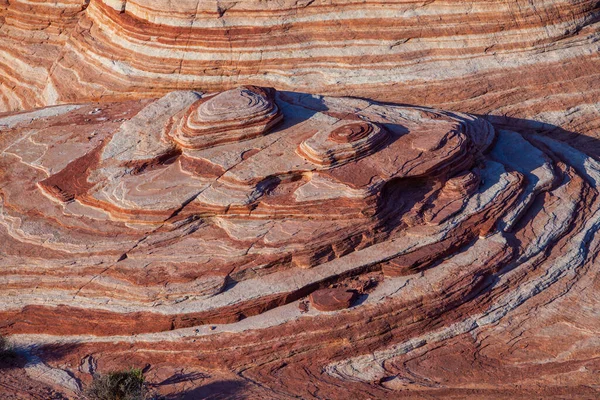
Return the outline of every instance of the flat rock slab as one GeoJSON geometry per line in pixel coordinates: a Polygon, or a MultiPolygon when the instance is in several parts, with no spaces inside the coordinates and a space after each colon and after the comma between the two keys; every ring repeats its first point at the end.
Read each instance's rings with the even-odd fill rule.
{"type": "Polygon", "coordinates": [[[345,288],[332,288],[330,289],[323,289],[313,292],[309,297],[311,303],[318,311],[335,311],[349,308],[356,297],[356,293],[345,288]]]}

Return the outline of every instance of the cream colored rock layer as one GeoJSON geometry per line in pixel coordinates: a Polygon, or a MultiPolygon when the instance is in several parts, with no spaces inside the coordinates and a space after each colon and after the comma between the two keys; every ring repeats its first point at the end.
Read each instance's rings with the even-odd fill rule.
{"type": "Polygon", "coordinates": [[[138,1],[75,1],[52,3],[17,0],[6,5],[0,29],[6,39],[0,44],[0,110],[15,111],[66,102],[106,100],[155,96],[175,89],[219,90],[246,84],[339,95],[355,95],[374,99],[533,119],[594,136],[598,126],[598,53],[598,7],[593,0],[517,1],[446,1],[424,2],[285,1],[281,2],[229,1],[202,2],[138,1]],[[564,109],[572,115],[563,122],[564,109]]]}

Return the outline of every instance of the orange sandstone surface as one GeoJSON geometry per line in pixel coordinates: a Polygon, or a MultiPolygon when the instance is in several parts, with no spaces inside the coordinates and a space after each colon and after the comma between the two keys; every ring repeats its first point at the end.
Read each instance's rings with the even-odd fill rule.
{"type": "Polygon", "coordinates": [[[555,125],[584,135],[598,132],[598,82],[600,67],[598,47],[600,10],[597,0],[438,0],[434,1],[394,0],[283,0],[279,1],[231,0],[61,0],[55,1],[1,0],[0,11],[0,112],[21,110],[64,103],[117,100],[157,96],[182,88],[213,92],[248,84],[327,95],[356,96],[379,100],[506,117],[524,118],[555,125]]]}
{"type": "MultiPolygon", "coordinates": [[[[155,99],[63,105],[10,114],[0,118],[0,237],[3,244],[0,275],[0,328],[24,357],[21,379],[28,379],[34,391],[76,399],[95,373],[130,367],[142,368],[154,391],[176,398],[341,398],[448,397],[471,398],[594,397],[597,384],[597,270],[600,162],[595,157],[551,136],[517,126],[513,129],[469,114],[345,97],[328,97],[247,85],[221,92],[176,91],[155,99]]],[[[6,375],[1,391],[12,393],[14,375],[6,375]]]]}
{"type": "Polygon", "coordinates": [[[0,0],[0,334],[8,338],[17,355],[0,359],[0,399],[80,399],[95,374],[134,367],[142,369],[151,390],[170,399],[388,399],[398,398],[515,399],[590,399],[600,397],[599,331],[600,163],[600,6],[597,0],[361,1],[343,0],[217,1],[115,0],[0,0]]]}

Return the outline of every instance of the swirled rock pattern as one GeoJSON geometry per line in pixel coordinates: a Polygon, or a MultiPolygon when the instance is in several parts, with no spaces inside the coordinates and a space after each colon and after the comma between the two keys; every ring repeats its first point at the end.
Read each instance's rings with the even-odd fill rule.
{"type": "Polygon", "coordinates": [[[352,161],[376,151],[386,143],[388,136],[386,131],[375,124],[363,121],[350,121],[340,120],[339,122],[320,130],[312,137],[302,142],[298,148],[298,153],[315,164],[335,166],[346,161],[352,161]]]}
{"type": "Polygon", "coordinates": [[[221,93],[214,96],[199,100],[185,112],[178,122],[174,123],[170,136],[181,146],[194,149],[201,149],[211,147],[223,143],[240,141],[262,135],[281,120],[282,116],[272,99],[272,95],[261,88],[251,87],[243,87],[221,93]]]}
{"type": "Polygon", "coordinates": [[[156,99],[57,106],[0,116],[0,243],[0,329],[26,356],[26,375],[74,398],[95,372],[128,367],[141,367],[155,390],[181,398],[393,398],[397,397],[514,398],[594,398],[600,383],[597,341],[600,303],[597,258],[600,242],[599,159],[548,135],[462,113],[353,98],[337,98],[246,86],[217,93],[177,91],[156,99]]]}
{"type": "MultiPolygon", "coordinates": [[[[0,4],[0,111],[19,111],[36,107],[66,103],[157,96],[174,90],[191,89],[212,92],[249,84],[322,94],[359,96],[378,100],[430,106],[473,113],[522,118],[557,125],[569,131],[596,137],[600,122],[598,111],[600,64],[598,46],[600,9],[596,0],[501,0],[387,1],[323,0],[241,1],[219,0],[61,0],[57,1],[3,0],[0,4]]],[[[578,140],[587,146],[594,142],[583,137],[578,140]]]]}

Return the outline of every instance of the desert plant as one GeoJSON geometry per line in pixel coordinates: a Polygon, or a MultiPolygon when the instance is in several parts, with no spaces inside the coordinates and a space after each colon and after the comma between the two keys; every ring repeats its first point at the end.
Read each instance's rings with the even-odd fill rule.
{"type": "Polygon", "coordinates": [[[132,368],[128,370],[108,372],[107,374],[95,375],[92,383],[86,392],[86,397],[90,400],[147,400],[151,397],[148,392],[142,370],[136,368],[132,368]]]}
{"type": "Polygon", "coordinates": [[[13,359],[16,355],[16,354],[13,348],[10,344],[7,338],[1,335],[0,336],[0,360],[5,361],[3,360],[8,360],[13,359]]]}

